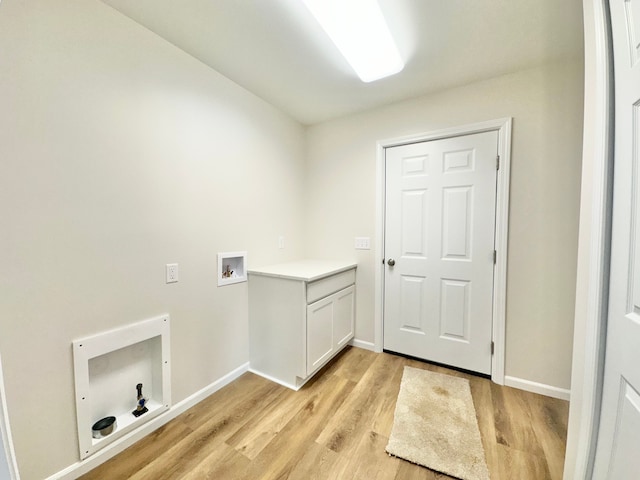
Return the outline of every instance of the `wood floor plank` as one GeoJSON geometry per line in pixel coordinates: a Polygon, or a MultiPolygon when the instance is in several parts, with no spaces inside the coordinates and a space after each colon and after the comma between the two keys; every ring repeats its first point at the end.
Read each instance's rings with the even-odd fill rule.
{"type": "Polygon", "coordinates": [[[305,401],[305,393],[298,394],[283,388],[276,397],[248,422],[247,422],[225,442],[250,459],[255,458],[261,451],[297,413],[302,406],[301,402],[305,401]]]}
{"type": "Polygon", "coordinates": [[[399,368],[395,369],[394,373],[390,380],[382,391],[383,397],[375,413],[372,428],[373,431],[388,438],[392,429],[397,399],[400,388],[400,384],[404,369],[402,364],[399,368]]]}
{"type": "Polygon", "coordinates": [[[341,361],[331,363],[335,367],[331,374],[348,379],[356,383],[360,381],[372,362],[372,357],[371,352],[363,349],[351,347],[347,347],[343,354],[345,358],[341,361]]]}
{"type": "Polygon", "coordinates": [[[501,478],[509,479],[528,480],[557,480],[552,477],[545,459],[541,457],[523,451],[499,444],[497,448],[500,461],[497,467],[501,478]]]}
{"type": "Polygon", "coordinates": [[[501,479],[498,466],[499,460],[498,452],[496,446],[496,432],[493,400],[492,395],[491,385],[485,378],[473,377],[469,379],[471,392],[476,412],[476,417],[478,424],[485,453],[485,458],[490,472],[492,480],[512,480],[508,478],[501,479]]]}
{"type": "MultiPolygon", "coordinates": [[[[283,387],[276,398],[268,405],[264,407],[262,411],[230,437],[225,442],[250,459],[255,458],[270,442],[298,413],[302,408],[314,408],[323,389],[336,387],[335,383],[331,380],[337,377],[323,375],[303,387],[300,391],[296,392],[283,387]],[[308,404],[308,400],[315,397],[314,401],[308,404]]],[[[348,381],[342,381],[342,386],[346,385],[348,381]]],[[[326,401],[330,401],[329,396],[326,401]]]]}
{"type": "MultiPolygon", "coordinates": [[[[260,453],[252,462],[247,473],[247,479],[259,478],[265,480],[287,478],[298,467],[298,463],[305,455],[326,423],[327,419],[340,407],[351,393],[354,387],[354,383],[334,376],[330,376],[321,382],[316,382],[310,389],[312,393],[304,405],[285,427],[260,453]]],[[[332,457],[326,457],[327,461],[331,461],[332,457]]]]}
{"type": "Polygon", "coordinates": [[[346,401],[329,421],[316,441],[337,452],[354,450],[363,432],[371,429],[373,425],[375,412],[384,398],[383,392],[385,388],[389,388],[389,383],[396,370],[402,368],[402,358],[391,356],[387,357],[375,356],[371,365],[346,401]]]}
{"type": "Polygon", "coordinates": [[[274,480],[451,480],[447,476],[390,456],[385,451],[392,425],[404,365],[468,379],[487,461],[492,480],[562,480],[569,403],[494,384],[488,379],[407,358],[349,347],[297,393],[253,374],[247,373],[112,459],[80,478],[84,480],[110,479],[157,480],[167,479],[274,480]]]}
{"type": "Polygon", "coordinates": [[[400,464],[397,474],[394,480],[457,480],[457,479],[411,463],[403,461],[400,464]]]}
{"type": "Polygon", "coordinates": [[[170,480],[183,477],[195,468],[210,455],[218,451],[223,443],[223,439],[219,434],[218,430],[207,428],[206,423],[205,425],[160,454],[156,459],[130,476],[131,480],[170,480]]]}
{"type": "Polygon", "coordinates": [[[157,459],[160,453],[168,449],[177,442],[189,436],[193,431],[190,427],[180,422],[170,422],[150,434],[135,444],[135,448],[131,447],[83,476],[82,480],[101,480],[106,478],[119,479],[126,479],[130,477],[132,472],[140,470],[150,463],[157,459]]]}
{"type": "Polygon", "coordinates": [[[556,399],[542,397],[538,395],[530,395],[528,400],[532,414],[532,427],[540,441],[549,470],[552,478],[561,480],[563,472],[568,423],[568,402],[556,399]]]}
{"type": "Polygon", "coordinates": [[[390,456],[383,457],[380,452],[384,452],[389,438],[372,431],[365,431],[362,436],[356,448],[340,478],[366,479],[375,480],[395,480],[399,465],[403,460],[390,456]]]}
{"type": "Polygon", "coordinates": [[[315,442],[309,442],[308,447],[302,458],[295,465],[286,480],[325,480],[329,477],[330,472],[337,460],[338,454],[335,452],[315,442]]]}
{"type": "Polygon", "coordinates": [[[221,443],[208,455],[194,467],[185,473],[181,478],[183,480],[209,480],[232,479],[240,479],[244,477],[246,471],[250,464],[250,460],[228,445],[221,443]]]}
{"type": "Polygon", "coordinates": [[[214,418],[225,418],[229,416],[229,404],[239,408],[234,408],[234,414],[243,415],[248,411],[261,410],[265,404],[269,402],[283,390],[281,386],[256,375],[252,373],[244,373],[239,379],[202,401],[195,407],[188,410],[181,415],[180,421],[188,425],[194,430],[204,423],[208,422],[214,418]]]}
{"type": "Polygon", "coordinates": [[[527,396],[528,392],[523,392],[514,388],[491,384],[494,411],[497,442],[511,448],[543,457],[544,453],[537,435],[531,424],[532,418],[527,396]]]}

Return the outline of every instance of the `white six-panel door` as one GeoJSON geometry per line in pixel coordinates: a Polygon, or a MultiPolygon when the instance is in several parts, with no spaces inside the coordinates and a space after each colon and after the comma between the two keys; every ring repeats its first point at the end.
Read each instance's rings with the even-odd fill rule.
{"type": "Polygon", "coordinates": [[[619,480],[640,478],[640,109],[640,0],[610,0],[614,52],[615,88],[614,188],[609,306],[602,405],[593,479],[619,480]]]}
{"type": "Polygon", "coordinates": [[[496,164],[499,133],[492,131],[386,148],[385,238],[384,349],[486,374],[491,374],[491,351],[496,187],[496,164]]]}

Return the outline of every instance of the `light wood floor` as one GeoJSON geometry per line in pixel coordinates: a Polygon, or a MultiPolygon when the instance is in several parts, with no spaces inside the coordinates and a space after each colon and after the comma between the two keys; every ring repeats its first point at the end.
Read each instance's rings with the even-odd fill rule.
{"type": "Polygon", "coordinates": [[[469,379],[486,456],[492,480],[562,479],[568,412],[568,402],[495,385],[489,380],[389,354],[379,354],[356,348],[348,348],[297,393],[255,375],[248,373],[86,475],[82,479],[196,479],[237,480],[272,479],[309,480],[313,479],[422,480],[451,478],[387,455],[385,449],[391,429],[402,372],[405,365],[451,374],[469,379]]]}

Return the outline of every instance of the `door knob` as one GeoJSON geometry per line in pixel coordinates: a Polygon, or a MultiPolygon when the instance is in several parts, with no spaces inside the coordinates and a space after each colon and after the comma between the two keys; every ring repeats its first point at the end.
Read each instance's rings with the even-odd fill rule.
{"type": "Polygon", "coordinates": [[[389,259],[387,262],[387,264],[391,267],[393,267],[395,264],[396,263],[394,259],[389,259]]]}

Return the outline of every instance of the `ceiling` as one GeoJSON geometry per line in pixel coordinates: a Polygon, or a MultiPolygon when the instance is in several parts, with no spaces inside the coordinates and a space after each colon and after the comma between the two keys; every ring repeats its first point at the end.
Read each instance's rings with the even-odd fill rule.
{"type": "Polygon", "coordinates": [[[362,83],[303,5],[301,0],[114,0],[102,0],[114,8],[306,125],[410,98],[554,61],[562,61],[582,57],[582,0],[378,0],[407,66],[399,74],[371,83],[362,83]]]}

